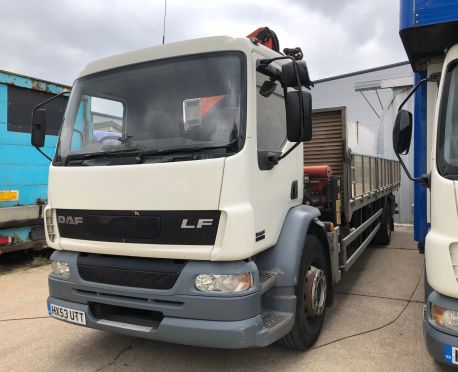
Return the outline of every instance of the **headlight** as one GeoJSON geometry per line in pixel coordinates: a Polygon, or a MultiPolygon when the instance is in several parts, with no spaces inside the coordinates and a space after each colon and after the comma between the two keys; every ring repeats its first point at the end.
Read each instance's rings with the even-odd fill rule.
{"type": "Polygon", "coordinates": [[[448,309],[432,304],[431,309],[431,317],[436,324],[445,328],[451,329],[458,332],[458,311],[448,309]]]}
{"type": "Polygon", "coordinates": [[[245,291],[249,289],[253,286],[253,277],[251,273],[244,273],[242,274],[201,274],[196,277],[195,281],[195,285],[197,289],[203,292],[224,292],[228,293],[241,292],[245,291]]]}
{"type": "Polygon", "coordinates": [[[52,267],[52,273],[55,275],[61,276],[63,278],[68,279],[70,276],[70,271],[68,263],[63,261],[54,261],[54,259],[51,263],[52,267]]]}

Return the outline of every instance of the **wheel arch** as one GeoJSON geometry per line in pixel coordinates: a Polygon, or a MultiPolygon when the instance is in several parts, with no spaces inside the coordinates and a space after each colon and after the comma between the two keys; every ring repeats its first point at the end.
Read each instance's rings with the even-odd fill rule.
{"type": "Polygon", "coordinates": [[[275,287],[293,287],[297,285],[299,273],[300,264],[306,240],[308,234],[316,236],[320,241],[324,249],[328,265],[328,299],[327,304],[331,305],[333,300],[332,279],[332,274],[330,258],[329,244],[322,223],[317,219],[320,215],[319,209],[309,206],[301,205],[291,208],[288,212],[283,224],[277,243],[271,248],[263,252],[256,257],[256,263],[260,271],[271,271],[278,272],[280,275],[276,283],[275,287]]]}
{"type": "Polygon", "coordinates": [[[315,219],[310,224],[308,233],[311,235],[316,236],[320,241],[324,250],[328,266],[327,279],[327,286],[328,290],[327,297],[327,305],[331,306],[334,300],[333,291],[333,282],[331,260],[331,256],[329,244],[323,224],[321,221],[315,219]]]}

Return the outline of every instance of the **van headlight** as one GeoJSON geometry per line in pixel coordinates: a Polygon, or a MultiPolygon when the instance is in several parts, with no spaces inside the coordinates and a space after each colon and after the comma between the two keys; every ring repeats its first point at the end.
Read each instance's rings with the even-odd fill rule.
{"type": "Polygon", "coordinates": [[[63,261],[58,261],[52,260],[54,261],[51,261],[52,270],[52,274],[59,276],[65,279],[69,279],[70,275],[70,269],[68,263],[63,261]]]}
{"type": "Polygon", "coordinates": [[[432,304],[431,307],[431,317],[434,322],[441,327],[450,329],[458,332],[458,311],[448,309],[432,304]]]}
{"type": "Polygon", "coordinates": [[[201,274],[196,277],[195,281],[195,285],[198,290],[204,292],[214,292],[237,293],[245,291],[253,287],[254,282],[252,273],[244,273],[242,274],[201,274]]]}

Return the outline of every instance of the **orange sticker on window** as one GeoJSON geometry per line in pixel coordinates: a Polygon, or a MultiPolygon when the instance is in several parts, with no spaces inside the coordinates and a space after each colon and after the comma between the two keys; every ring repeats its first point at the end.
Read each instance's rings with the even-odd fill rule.
{"type": "Polygon", "coordinates": [[[218,104],[225,96],[226,95],[217,95],[219,96],[203,97],[201,98],[200,107],[200,117],[202,118],[218,104]]]}

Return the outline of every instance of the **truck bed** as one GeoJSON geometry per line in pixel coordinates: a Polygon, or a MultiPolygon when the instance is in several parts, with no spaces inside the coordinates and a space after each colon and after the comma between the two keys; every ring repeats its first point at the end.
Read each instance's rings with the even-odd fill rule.
{"type": "Polygon", "coordinates": [[[313,127],[313,137],[311,141],[304,143],[304,166],[329,165],[332,170],[332,175],[336,177],[338,187],[340,191],[341,211],[346,215],[347,219],[351,220],[353,212],[367,205],[376,199],[380,198],[400,187],[400,166],[398,161],[384,158],[353,153],[347,145],[346,134],[346,107],[314,110],[312,115],[313,127]]]}

